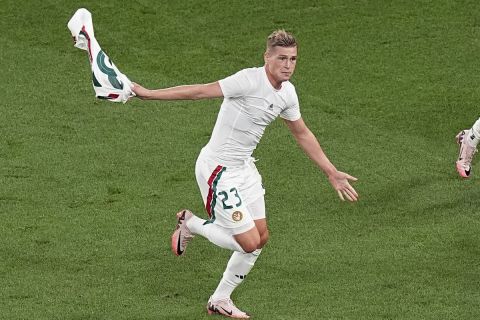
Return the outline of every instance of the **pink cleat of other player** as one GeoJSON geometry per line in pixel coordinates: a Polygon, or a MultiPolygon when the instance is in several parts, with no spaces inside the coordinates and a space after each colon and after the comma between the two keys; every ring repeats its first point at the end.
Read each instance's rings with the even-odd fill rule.
{"type": "Polygon", "coordinates": [[[464,178],[469,178],[471,171],[471,163],[474,155],[477,151],[477,149],[469,145],[466,138],[470,131],[467,129],[457,133],[456,140],[460,147],[458,158],[456,162],[456,168],[460,176],[464,178]]]}
{"type": "Polygon", "coordinates": [[[175,230],[171,238],[171,246],[172,250],[175,255],[180,256],[184,254],[186,247],[188,243],[194,236],[189,229],[186,224],[187,220],[193,216],[193,213],[188,210],[182,210],[176,214],[177,220],[177,225],[175,230]]]}
{"type": "Polygon", "coordinates": [[[207,310],[209,315],[217,314],[232,318],[241,319],[250,319],[250,315],[238,309],[230,298],[222,299],[223,300],[212,301],[211,296],[207,305],[207,310]]]}

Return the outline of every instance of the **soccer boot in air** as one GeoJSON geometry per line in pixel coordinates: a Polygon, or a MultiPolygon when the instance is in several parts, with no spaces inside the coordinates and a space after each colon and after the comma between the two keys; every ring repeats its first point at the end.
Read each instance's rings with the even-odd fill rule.
{"type": "Polygon", "coordinates": [[[238,309],[234,304],[230,298],[223,299],[221,300],[213,301],[211,297],[210,298],[207,305],[207,310],[209,315],[219,314],[227,317],[241,319],[250,319],[250,316],[246,313],[238,309]]]}
{"type": "Polygon", "coordinates": [[[468,135],[471,130],[465,129],[467,130],[463,130],[457,134],[456,139],[460,147],[458,158],[456,162],[456,168],[460,176],[464,178],[469,178],[471,171],[471,163],[474,155],[478,150],[474,147],[470,146],[467,140],[468,135]]]}
{"type": "Polygon", "coordinates": [[[184,254],[186,247],[188,243],[194,236],[189,229],[186,224],[187,220],[189,220],[194,214],[188,210],[182,210],[176,214],[177,220],[177,225],[175,230],[172,235],[171,240],[171,244],[172,250],[175,255],[180,256],[184,254]]]}

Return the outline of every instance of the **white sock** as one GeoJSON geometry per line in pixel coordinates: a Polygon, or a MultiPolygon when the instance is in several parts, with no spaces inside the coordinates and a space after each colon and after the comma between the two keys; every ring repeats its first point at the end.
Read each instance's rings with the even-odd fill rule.
{"type": "Polygon", "coordinates": [[[194,215],[187,221],[187,226],[193,234],[197,234],[202,236],[209,240],[209,241],[222,248],[228,249],[233,251],[244,252],[243,248],[239,245],[233,236],[223,228],[212,223],[203,224],[207,221],[200,218],[194,215]]]}
{"type": "Polygon", "coordinates": [[[231,257],[227,265],[226,269],[220,282],[216,290],[212,296],[212,300],[216,301],[221,300],[226,298],[230,298],[231,294],[236,287],[241,284],[254,265],[256,261],[262,250],[263,249],[258,249],[250,253],[234,252],[231,257]]]}
{"type": "Polygon", "coordinates": [[[480,141],[480,117],[474,124],[470,131],[470,132],[467,138],[467,141],[471,147],[476,147],[480,141]]]}

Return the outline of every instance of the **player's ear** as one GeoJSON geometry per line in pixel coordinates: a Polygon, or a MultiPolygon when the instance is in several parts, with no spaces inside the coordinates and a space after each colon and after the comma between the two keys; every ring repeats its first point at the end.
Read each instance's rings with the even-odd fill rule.
{"type": "Polygon", "coordinates": [[[266,64],[268,60],[269,54],[268,49],[266,52],[265,50],[264,56],[264,60],[265,64],[266,64]]]}

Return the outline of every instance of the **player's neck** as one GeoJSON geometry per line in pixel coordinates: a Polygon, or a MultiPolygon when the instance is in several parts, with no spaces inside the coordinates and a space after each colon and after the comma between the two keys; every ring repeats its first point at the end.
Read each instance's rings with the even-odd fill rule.
{"type": "Polygon", "coordinates": [[[274,89],[279,90],[282,88],[282,81],[280,81],[276,80],[274,76],[268,71],[268,68],[265,68],[266,74],[268,79],[270,83],[273,87],[274,89]]]}

